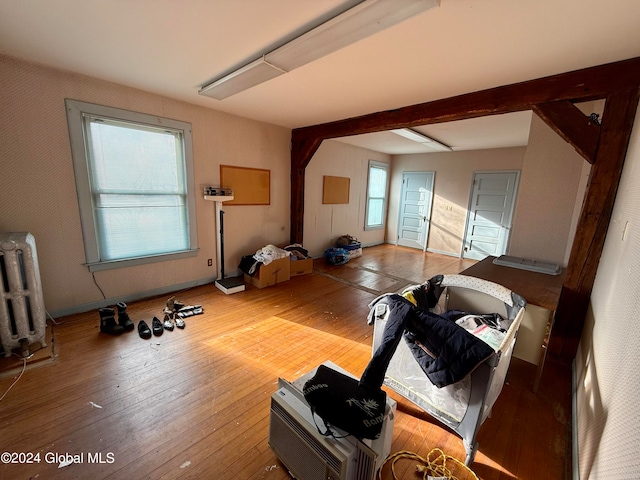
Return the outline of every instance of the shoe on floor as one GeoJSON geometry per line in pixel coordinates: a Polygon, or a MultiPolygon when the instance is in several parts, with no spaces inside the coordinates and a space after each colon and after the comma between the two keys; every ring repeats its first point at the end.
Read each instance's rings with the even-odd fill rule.
{"type": "Polygon", "coordinates": [[[186,328],[185,327],[185,323],[184,320],[180,314],[176,314],[174,318],[176,327],[182,329],[186,328]]]}
{"type": "Polygon", "coordinates": [[[178,313],[182,314],[183,318],[189,317],[193,315],[198,315],[203,313],[203,310],[201,305],[188,305],[190,306],[185,306],[178,311],[178,313]]]}
{"type": "Polygon", "coordinates": [[[123,327],[124,331],[132,331],[134,328],[134,324],[131,320],[127,312],[126,313],[127,304],[123,302],[120,302],[116,304],[118,315],[118,324],[123,327]]]}
{"type": "Polygon", "coordinates": [[[152,333],[147,323],[143,320],[141,320],[138,324],[138,330],[140,337],[144,339],[148,339],[152,337],[152,333]]]}
{"type": "Polygon", "coordinates": [[[173,324],[169,315],[165,314],[163,324],[164,329],[171,331],[173,331],[174,327],[174,324],[173,324]]]}
{"type": "Polygon", "coordinates": [[[163,326],[159,319],[157,317],[153,317],[152,324],[153,335],[157,336],[161,336],[163,332],[163,326]]]}
{"type": "Polygon", "coordinates": [[[98,310],[100,318],[100,332],[112,335],[119,335],[124,332],[124,328],[116,323],[115,316],[115,310],[111,308],[101,308],[98,310]]]}

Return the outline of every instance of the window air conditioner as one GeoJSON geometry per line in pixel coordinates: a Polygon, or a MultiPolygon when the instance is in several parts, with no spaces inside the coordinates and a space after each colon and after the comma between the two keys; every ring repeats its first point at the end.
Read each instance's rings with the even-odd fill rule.
{"type": "MultiPolygon", "coordinates": [[[[391,445],[396,405],[394,400],[387,397],[386,412],[381,434],[378,439],[360,441],[351,436],[339,438],[325,437],[319,433],[308,405],[302,393],[302,388],[307,379],[313,377],[314,370],[292,383],[280,378],[278,382],[278,389],[271,398],[269,445],[294,478],[301,480],[374,480],[377,471],[389,454],[391,445]]],[[[346,372],[330,362],[325,363],[332,368],[346,372]]]]}

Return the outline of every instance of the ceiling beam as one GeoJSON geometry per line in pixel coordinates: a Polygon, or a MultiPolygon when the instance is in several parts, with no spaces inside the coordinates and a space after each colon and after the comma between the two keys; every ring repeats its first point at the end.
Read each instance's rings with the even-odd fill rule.
{"type": "Polygon", "coordinates": [[[595,163],[595,158],[600,132],[600,126],[581,111],[572,103],[568,101],[563,101],[534,105],[531,109],[551,128],[566,141],[574,147],[579,154],[591,164],[595,163]]]}
{"type": "Polygon", "coordinates": [[[519,111],[530,110],[535,105],[567,100],[574,103],[605,98],[608,93],[633,88],[640,84],[640,56],[632,59],[622,61],[494,88],[400,108],[332,122],[294,129],[292,133],[292,140],[314,138],[325,139],[425,125],[519,111]]]}

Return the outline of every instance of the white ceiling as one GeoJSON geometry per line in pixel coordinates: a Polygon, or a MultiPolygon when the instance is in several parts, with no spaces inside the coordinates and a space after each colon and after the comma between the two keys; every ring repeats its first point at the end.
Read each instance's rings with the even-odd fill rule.
{"type": "MultiPolygon", "coordinates": [[[[346,2],[341,0],[0,0],[0,52],[27,60],[112,81],[234,114],[290,128],[306,126],[367,114],[634,57],[640,56],[640,1],[634,0],[441,0],[440,6],[305,66],[226,99],[218,100],[198,95],[199,86],[265,53],[293,32],[346,2]]],[[[417,128],[456,150],[526,145],[530,112],[417,128]]],[[[390,133],[353,137],[346,141],[389,153],[408,153],[407,146],[418,146],[390,133]]]]}

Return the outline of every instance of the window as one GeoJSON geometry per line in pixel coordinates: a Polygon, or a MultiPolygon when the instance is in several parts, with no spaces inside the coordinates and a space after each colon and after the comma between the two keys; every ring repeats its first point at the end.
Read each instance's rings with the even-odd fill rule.
{"type": "Polygon", "coordinates": [[[197,251],[195,220],[191,127],[188,123],[66,99],[67,113],[87,264],[92,271],[195,255],[197,251]]]}
{"type": "Polygon", "coordinates": [[[388,172],[389,164],[369,160],[369,167],[367,197],[365,230],[384,228],[386,215],[387,186],[388,172]]]}

